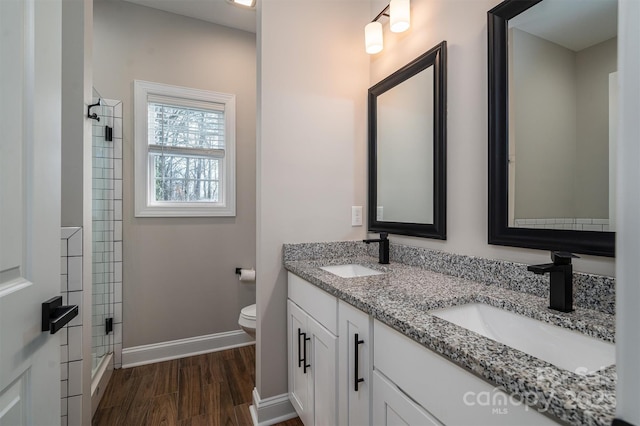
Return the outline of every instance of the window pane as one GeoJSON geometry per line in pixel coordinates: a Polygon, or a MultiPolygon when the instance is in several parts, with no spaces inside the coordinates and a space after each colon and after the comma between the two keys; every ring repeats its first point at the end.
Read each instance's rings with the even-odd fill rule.
{"type": "Polygon", "coordinates": [[[155,201],[184,202],[195,202],[199,201],[214,202],[220,202],[219,191],[219,183],[221,163],[221,159],[211,158],[200,158],[165,155],[154,155],[154,187],[155,201]]]}
{"type": "Polygon", "coordinates": [[[225,145],[224,127],[225,123],[224,111],[196,109],[149,102],[148,107],[148,144],[211,149],[224,149],[225,145]]]}

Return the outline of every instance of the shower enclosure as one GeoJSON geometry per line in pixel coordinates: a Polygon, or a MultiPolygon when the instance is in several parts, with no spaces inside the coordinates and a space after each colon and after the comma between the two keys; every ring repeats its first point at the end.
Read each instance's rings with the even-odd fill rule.
{"type": "Polygon", "coordinates": [[[106,363],[110,363],[109,367],[113,367],[114,357],[108,356],[114,352],[116,342],[114,318],[116,314],[115,294],[119,283],[121,294],[121,268],[117,266],[117,260],[121,266],[122,222],[122,208],[121,179],[118,185],[116,177],[121,178],[121,116],[122,106],[121,102],[104,99],[94,88],[94,103],[100,104],[90,108],[88,115],[93,118],[92,143],[92,269],[92,379],[96,380],[96,373],[105,371],[106,363]],[[120,123],[118,139],[114,133],[115,125],[120,123]],[[115,141],[119,141],[119,149],[115,141]]]}

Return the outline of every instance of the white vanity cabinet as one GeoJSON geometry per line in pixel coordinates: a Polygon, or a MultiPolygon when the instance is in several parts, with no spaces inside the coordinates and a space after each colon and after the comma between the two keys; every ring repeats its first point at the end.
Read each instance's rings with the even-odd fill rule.
{"type": "Polygon", "coordinates": [[[338,425],[362,426],[371,424],[370,419],[370,404],[372,384],[371,379],[371,363],[373,345],[371,339],[372,321],[370,316],[345,302],[339,301],[338,317],[339,327],[339,421],[338,425]]]}
{"type": "Polygon", "coordinates": [[[370,424],[371,381],[373,344],[370,338],[373,325],[369,315],[338,299],[293,274],[288,275],[288,350],[289,398],[305,426],[324,425],[365,426],[370,424]]]}
{"type": "Polygon", "coordinates": [[[305,426],[322,425],[358,426],[363,425],[530,425],[540,426],[557,424],[554,420],[523,404],[503,391],[395,330],[297,276],[288,273],[288,299],[287,303],[289,398],[305,426]]]}
{"type": "Polygon", "coordinates": [[[337,425],[337,368],[337,299],[293,274],[289,274],[289,299],[287,303],[289,399],[305,425],[337,425]]]}

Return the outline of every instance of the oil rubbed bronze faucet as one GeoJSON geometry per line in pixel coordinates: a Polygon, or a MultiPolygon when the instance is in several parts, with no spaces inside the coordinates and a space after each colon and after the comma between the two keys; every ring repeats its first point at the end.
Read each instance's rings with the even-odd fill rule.
{"type": "Polygon", "coordinates": [[[366,239],[362,241],[368,244],[371,243],[379,243],[379,264],[389,264],[389,256],[390,244],[388,238],[388,233],[382,232],[379,239],[366,239]]]}
{"type": "Polygon", "coordinates": [[[572,305],[573,301],[572,266],[571,259],[580,257],[568,252],[551,252],[551,258],[553,263],[528,266],[527,270],[542,275],[546,273],[550,273],[550,308],[556,310],[563,312],[571,312],[574,310],[572,305]]]}

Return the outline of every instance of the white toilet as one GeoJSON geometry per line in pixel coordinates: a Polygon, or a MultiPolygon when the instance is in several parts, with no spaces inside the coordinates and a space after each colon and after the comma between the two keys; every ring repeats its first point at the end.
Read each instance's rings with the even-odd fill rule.
{"type": "Polygon", "coordinates": [[[238,322],[240,326],[246,333],[255,338],[256,332],[256,304],[253,304],[242,308],[239,318],[238,322]]]}

